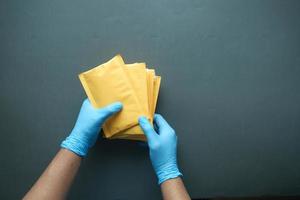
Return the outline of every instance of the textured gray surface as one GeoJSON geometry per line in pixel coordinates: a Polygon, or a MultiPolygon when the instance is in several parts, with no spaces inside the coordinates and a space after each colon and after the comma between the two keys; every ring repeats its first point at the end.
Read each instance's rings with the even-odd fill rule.
{"type": "MultiPolygon", "coordinates": [[[[1,199],[18,199],[28,190],[58,150],[61,140],[68,135],[74,123],[82,101],[85,95],[77,77],[78,73],[107,60],[117,53],[123,54],[127,62],[145,61],[163,77],[158,109],[176,130],[179,137],[179,161],[186,185],[192,197],[280,195],[300,195],[300,121],[300,1],[244,0],[211,1],[183,0],[142,1],[138,0],[84,1],[79,0],[23,1],[1,1],[0,12],[0,88],[1,92],[0,143],[0,175],[1,179],[0,194],[1,199]]],[[[70,195],[70,199],[159,199],[160,193],[148,157],[147,149],[129,141],[99,141],[83,164],[70,195]]]]}

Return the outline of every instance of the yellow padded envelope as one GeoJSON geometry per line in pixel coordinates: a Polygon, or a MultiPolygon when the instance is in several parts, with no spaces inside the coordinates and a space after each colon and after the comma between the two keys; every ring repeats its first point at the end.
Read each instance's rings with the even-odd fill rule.
{"type": "MultiPolygon", "coordinates": [[[[142,141],[146,141],[146,138],[143,132],[140,128],[139,126],[134,126],[134,127],[121,132],[118,134],[113,136],[111,139],[115,139],[116,138],[121,139],[138,140],[142,141]],[[135,128],[138,127],[139,127],[139,129],[135,128]]],[[[153,79],[153,87],[150,88],[153,88],[153,94],[152,94],[154,102],[153,105],[148,106],[151,107],[151,117],[153,118],[158,98],[159,90],[160,86],[161,78],[160,76],[155,76],[153,79]]],[[[146,72],[152,75],[153,75],[153,73],[149,71],[148,72],[146,72]]]]}
{"type": "MultiPolygon", "coordinates": [[[[138,97],[144,109],[147,113],[146,117],[152,122],[153,115],[152,117],[149,106],[149,95],[152,95],[153,87],[151,87],[151,92],[149,92],[149,83],[148,75],[149,71],[146,67],[145,63],[135,63],[133,64],[126,64],[125,67],[125,71],[126,71],[131,83],[134,85],[134,90],[135,88],[138,97]]],[[[131,139],[136,140],[136,138],[138,138],[142,137],[142,140],[146,140],[142,130],[139,125],[137,125],[133,127],[125,130],[113,136],[112,137],[111,139],[117,138],[122,139],[131,139]]]]}
{"type": "MultiPolygon", "coordinates": [[[[148,96],[147,81],[146,77],[147,77],[146,71],[146,67],[145,63],[136,63],[132,64],[126,64],[124,68],[126,72],[140,102],[144,110],[145,115],[149,120],[153,117],[150,112],[148,106],[148,96]]],[[[143,133],[139,125],[130,128],[123,131],[116,135],[114,136],[119,137],[119,135],[124,135],[128,134],[132,135],[135,134],[139,134],[143,133]]]]}
{"type": "Polygon", "coordinates": [[[146,68],[146,64],[144,63],[136,63],[132,64],[128,64],[124,65],[125,72],[126,72],[131,84],[132,84],[133,88],[135,91],[138,99],[141,105],[144,110],[144,113],[146,113],[148,118],[150,117],[150,114],[148,106],[149,105],[148,100],[148,95],[147,90],[148,92],[147,85],[147,81],[146,76],[147,78],[146,68]]]}
{"type": "Polygon", "coordinates": [[[161,82],[161,77],[159,76],[155,76],[154,79],[153,97],[154,101],[153,99],[152,111],[151,115],[154,116],[156,108],[158,98],[159,90],[161,82]]]}
{"type": "Polygon", "coordinates": [[[118,101],[122,102],[124,108],[120,112],[110,118],[104,123],[103,128],[104,133],[106,137],[110,137],[115,134],[119,132],[134,126],[138,124],[138,116],[147,114],[144,111],[130,82],[124,71],[124,62],[121,56],[119,54],[109,61],[86,72],[80,74],[79,77],[89,99],[94,107],[99,108],[103,107],[111,103],[118,101]]]}
{"type": "Polygon", "coordinates": [[[94,107],[100,108],[116,101],[119,101],[123,103],[123,109],[118,113],[107,120],[103,125],[104,137],[111,139],[124,139],[146,141],[146,138],[142,130],[138,124],[138,120],[139,116],[146,116],[150,121],[152,123],[157,101],[161,79],[160,77],[155,75],[155,71],[152,69],[147,69],[145,63],[141,63],[125,64],[121,56],[117,55],[112,59],[107,62],[79,75],[80,80],[84,88],[89,99],[94,107]]]}
{"type": "MultiPolygon", "coordinates": [[[[148,92],[149,110],[150,114],[152,113],[153,105],[154,83],[155,71],[152,69],[147,69],[147,76],[148,88],[148,92]]],[[[151,121],[151,123],[153,119],[152,117],[151,121]]]]}
{"type": "MultiPolygon", "coordinates": [[[[160,76],[156,76],[154,77],[153,90],[153,105],[150,106],[152,111],[152,120],[155,112],[155,111],[157,103],[159,91],[161,81],[161,77],[160,76]]],[[[141,131],[142,132],[133,136],[135,137],[131,136],[128,138],[125,139],[130,139],[137,140],[146,141],[146,138],[143,132],[141,131]]]]}

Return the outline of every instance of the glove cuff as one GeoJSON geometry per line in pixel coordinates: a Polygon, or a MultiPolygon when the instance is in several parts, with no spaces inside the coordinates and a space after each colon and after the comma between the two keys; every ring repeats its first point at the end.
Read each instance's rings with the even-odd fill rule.
{"type": "Polygon", "coordinates": [[[161,169],[157,171],[158,183],[159,185],[165,181],[171,179],[176,178],[180,176],[183,176],[181,172],[178,169],[177,164],[174,164],[166,166],[161,169]]]}
{"type": "Polygon", "coordinates": [[[61,144],[60,146],[63,148],[67,149],[80,156],[84,157],[86,156],[89,149],[89,147],[88,145],[83,143],[79,140],[71,136],[68,136],[61,144]]]}

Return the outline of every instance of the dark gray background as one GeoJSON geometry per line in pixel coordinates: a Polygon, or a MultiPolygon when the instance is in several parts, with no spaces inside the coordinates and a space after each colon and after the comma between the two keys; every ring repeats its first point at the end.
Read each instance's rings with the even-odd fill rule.
{"type": "MultiPolygon", "coordinates": [[[[133,0],[87,1],[77,0],[25,1],[9,0],[0,2],[0,67],[1,114],[0,123],[0,163],[0,199],[18,199],[30,188],[59,149],[59,144],[71,131],[85,95],[76,74],[106,61],[118,53],[122,54],[128,63],[142,61],[155,68],[162,77],[162,84],[157,111],[162,114],[176,130],[179,138],[179,162],[186,185],[192,197],[283,195],[300,195],[300,122],[300,1],[250,0],[205,1],[201,0],[172,0],[150,1],[133,0]]],[[[125,141],[105,141],[101,140],[91,151],[83,163],[70,195],[70,199],[160,199],[160,192],[148,156],[148,150],[133,142],[125,141]]]]}

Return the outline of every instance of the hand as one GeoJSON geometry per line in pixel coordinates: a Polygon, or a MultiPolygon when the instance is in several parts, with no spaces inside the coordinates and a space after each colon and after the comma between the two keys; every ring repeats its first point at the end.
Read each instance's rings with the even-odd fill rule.
{"type": "Polygon", "coordinates": [[[183,175],[178,171],[177,160],[177,137],[174,130],[165,120],[161,115],[155,113],[154,120],[154,124],[157,128],[157,133],[153,128],[149,122],[145,117],[139,117],[139,123],[143,131],[146,136],[148,141],[148,145],[150,149],[150,158],[154,169],[158,178],[158,183],[160,184],[165,181],[169,179],[175,178],[183,175]]]}
{"type": "Polygon", "coordinates": [[[88,99],[85,99],[83,103],[78,117],[75,125],[70,135],[62,142],[61,147],[69,150],[75,153],[80,156],[86,156],[88,151],[95,143],[98,137],[101,127],[105,120],[122,109],[122,105],[120,102],[116,102],[105,107],[100,109],[97,109],[93,107],[88,99]]]}

